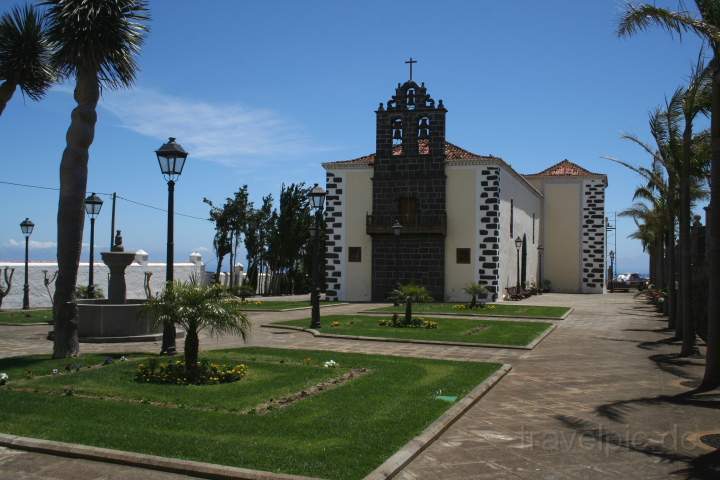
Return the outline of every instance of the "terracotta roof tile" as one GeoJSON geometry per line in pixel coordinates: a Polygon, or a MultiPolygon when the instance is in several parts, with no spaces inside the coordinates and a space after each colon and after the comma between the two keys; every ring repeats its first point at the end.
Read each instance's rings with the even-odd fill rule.
{"type": "Polygon", "coordinates": [[[566,159],[538,173],[526,175],[527,176],[584,176],[603,175],[588,171],[582,167],[566,159]]]}
{"type": "MultiPolygon", "coordinates": [[[[455,145],[449,142],[445,142],[445,150],[446,160],[454,160],[492,158],[497,157],[476,154],[455,145]]],[[[330,162],[325,165],[374,165],[375,154],[370,154],[364,156],[349,160],[330,162]]],[[[418,148],[420,154],[425,154],[429,153],[429,142],[426,140],[420,140],[418,148]]],[[[394,147],[393,151],[393,155],[401,155],[400,147],[394,147]]]]}

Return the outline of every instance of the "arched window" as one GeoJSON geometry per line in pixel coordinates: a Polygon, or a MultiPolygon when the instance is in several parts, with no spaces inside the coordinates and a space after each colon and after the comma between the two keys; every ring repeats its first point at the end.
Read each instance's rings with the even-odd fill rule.
{"type": "Polygon", "coordinates": [[[392,119],[392,143],[393,147],[392,152],[393,155],[402,155],[403,133],[403,128],[402,119],[398,118],[392,119]]]}
{"type": "Polygon", "coordinates": [[[430,136],[430,121],[428,117],[421,117],[418,122],[418,139],[428,139],[430,136]]]}
{"type": "Polygon", "coordinates": [[[415,89],[413,88],[409,88],[406,93],[406,104],[408,109],[410,110],[414,110],[416,105],[415,104],[415,89]]]}

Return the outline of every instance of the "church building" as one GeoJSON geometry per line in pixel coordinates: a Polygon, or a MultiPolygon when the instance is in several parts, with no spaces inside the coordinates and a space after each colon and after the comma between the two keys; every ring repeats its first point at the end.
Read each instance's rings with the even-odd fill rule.
{"type": "Polygon", "coordinates": [[[411,80],[397,86],[394,96],[376,110],[376,153],[354,159],[323,163],[326,174],[326,291],[328,298],[347,301],[386,301],[390,292],[399,284],[413,282],[426,287],[437,301],[467,301],[463,288],[476,281],[487,286],[494,300],[504,300],[508,289],[517,285],[532,286],[548,281],[552,292],[603,293],[605,283],[605,233],[604,193],[607,186],[607,175],[590,172],[567,159],[535,174],[520,174],[499,157],[474,154],[447,141],[445,123],[447,112],[442,100],[435,102],[424,85],[411,80]]]}

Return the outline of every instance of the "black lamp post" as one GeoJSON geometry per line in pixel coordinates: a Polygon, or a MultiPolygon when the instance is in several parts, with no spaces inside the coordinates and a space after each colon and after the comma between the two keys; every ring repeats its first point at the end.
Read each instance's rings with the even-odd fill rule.
{"type": "Polygon", "coordinates": [[[538,295],[542,295],[544,289],[543,285],[542,268],[542,256],[544,251],[544,247],[540,244],[537,248],[538,252],[538,272],[539,270],[538,277],[538,295]]]}
{"type": "Polygon", "coordinates": [[[22,233],[25,235],[25,269],[24,276],[23,299],[23,309],[25,310],[29,309],[29,240],[34,228],[34,223],[27,218],[20,223],[22,233]]]}
{"type": "MultiPolygon", "coordinates": [[[[399,264],[399,245],[401,232],[404,227],[399,221],[398,219],[395,219],[393,224],[391,228],[395,237],[395,268],[396,284],[399,289],[400,284],[399,279],[400,279],[399,264]]],[[[397,301],[395,301],[395,306],[398,306],[397,301]]]]}
{"type": "Polygon", "coordinates": [[[517,253],[517,265],[516,290],[516,294],[520,294],[520,250],[522,246],[522,238],[518,236],[515,240],[515,244],[517,253]]]}
{"type": "Polygon", "coordinates": [[[94,243],[95,217],[99,214],[103,204],[102,199],[93,192],[92,194],[85,199],[85,208],[86,212],[90,218],[90,239],[89,262],[88,293],[88,298],[94,298],[94,243]]]}
{"type": "MultiPolygon", "coordinates": [[[[167,239],[166,282],[166,288],[172,288],[172,283],[174,279],[173,269],[174,255],[174,227],[173,223],[174,209],[174,192],[175,182],[181,174],[188,154],[181,145],[177,143],[175,138],[170,137],[167,143],[163,145],[155,152],[157,157],[160,168],[168,186],[168,206],[167,239]]],[[[174,324],[167,322],[164,327],[161,354],[165,353],[169,355],[175,354],[176,350],[175,341],[176,333],[174,324]]]]}
{"type": "Polygon", "coordinates": [[[610,260],[610,264],[608,274],[609,277],[608,280],[609,289],[612,293],[614,290],[614,270],[615,252],[611,250],[609,253],[610,260]]]}
{"type": "Polygon", "coordinates": [[[319,277],[320,255],[320,245],[319,240],[322,229],[321,226],[322,213],[326,195],[326,191],[316,183],[309,194],[312,208],[315,210],[315,224],[310,229],[311,236],[313,237],[313,261],[311,303],[312,311],[311,328],[318,330],[321,328],[320,315],[320,294],[319,277]]]}

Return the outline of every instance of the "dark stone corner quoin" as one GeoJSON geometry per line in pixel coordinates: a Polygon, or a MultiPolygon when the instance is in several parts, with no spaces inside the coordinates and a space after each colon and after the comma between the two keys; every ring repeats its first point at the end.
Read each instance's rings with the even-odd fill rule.
{"type": "Polygon", "coordinates": [[[372,238],[372,300],[383,302],[398,283],[416,282],[425,286],[436,300],[444,298],[445,227],[446,221],[445,128],[446,110],[441,101],[436,103],[424,86],[409,80],[396,88],[395,94],[385,105],[381,104],[376,113],[376,152],[373,175],[372,212],[368,219],[367,229],[372,238]],[[396,218],[403,226],[402,234],[397,238],[390,227],[396,218]]]}

